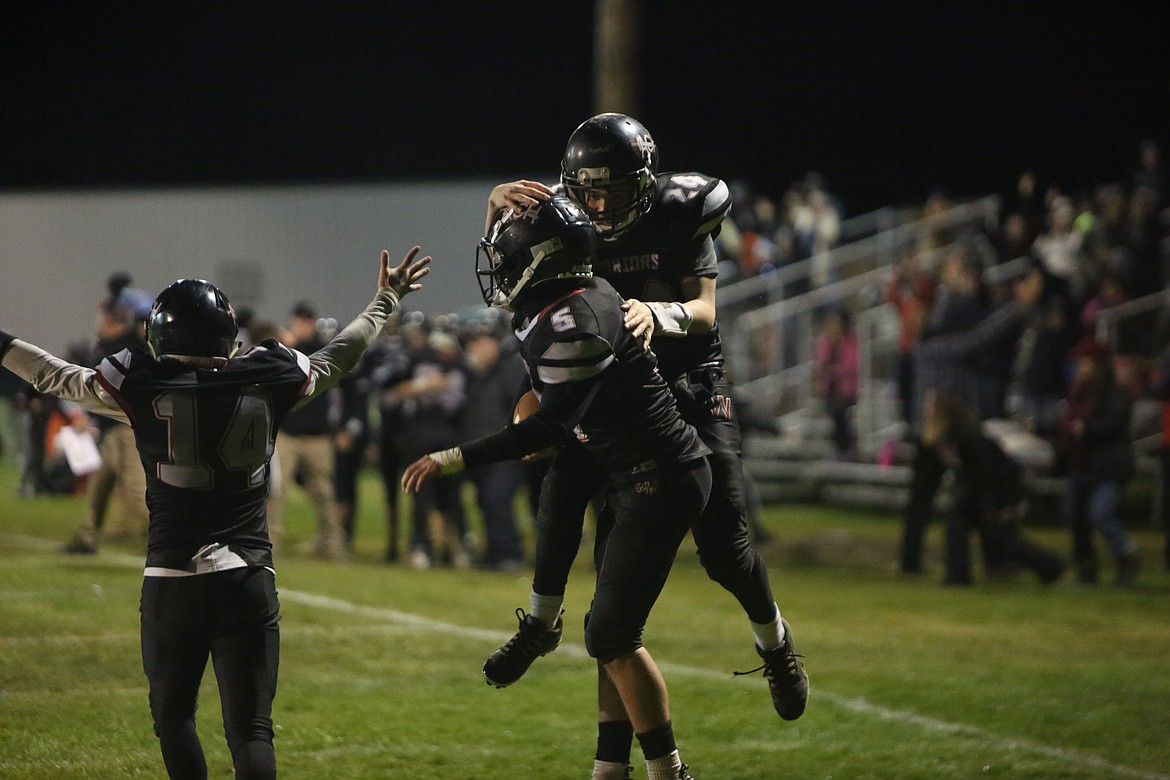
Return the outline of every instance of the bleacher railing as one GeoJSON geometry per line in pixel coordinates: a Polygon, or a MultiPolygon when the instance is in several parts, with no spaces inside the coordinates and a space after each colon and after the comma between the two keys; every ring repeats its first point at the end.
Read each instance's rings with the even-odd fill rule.
{"type": "Polygon", "coordinates": [[[858,414],[871,435],[886,425],[884,386],[893,378],[892,349],[896,349],[896,319],[868,311],[883,306],[882,291],[893,262],[908,255],[923,258],[942,251],[957,237],[972,229],[980,230],[993,224],[999,209],[999,198],[991,196],[909,223],[769,273],[720,288],[718,294],[719,319],[729,371],[740,389],[749,394],[760,410],[779,417],[808,408],[813,399],[813,362],[818,314],[825,308],[845,304],[858,320],[859,348],[864,365],[868,361],[870,376],[863,375],[858,414]],[[785,294],[808,285],[815,262],[839,280],[791,297],[785,294]]]}
{"type": "Polygon", "coordinates": [[[1150,357],[1161,345],[1155,343],[1160,319],[1170,303],[1170,288],[1102,310],[1098,316],[1095,335],[1098,341],[1108,344],[1114,353],[1150,357]]]}

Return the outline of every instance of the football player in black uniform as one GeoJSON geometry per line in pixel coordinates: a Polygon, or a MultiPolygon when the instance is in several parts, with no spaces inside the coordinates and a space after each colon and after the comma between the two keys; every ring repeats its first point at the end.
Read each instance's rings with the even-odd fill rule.
{"type": "Polygon", "coordinates": [[[130,424],[147,477],[148,546],[140,609],[143,664],[149,683],[149,703],[167,771],[172,778],[206,778],[209,770],[194,726],[198,692],[209,654],[213,662],[220,693],[225,733],[238,779],[276,777],[271,709],[276,687],[279,650],[279,609],[266,515],[270,460],[280,422],[288,411],[334,385],[355,364],[404,295],[419,288],[431,258],[417,259],[417,245],[392,269],[385,251],[381,253],[377,293],[369,307],[325,346],[307,357],[270,339],[237,356],[237,316],[225,295],[206,280],[182,279],[167,287],[156,299],[147,324],[147,350],[131,348],[105,358],[96,369],[74,365],[0,330],[0,364],[44,392],[75,402],[87,410],[130,424]]]}
{"type": "Polygon", "coordinates": [[[428,454],[408,467],[402,479],[404,491],[415,491],[429,477],[523,456],[575,440],[582,446],[568,451],[584,453],[609,489],[614,515],[598,564],[596,587],[585,633],[586,647],[613,688],[615,701],[605,703],[627,717],[642,746],[650,778],[686,778],[675,744],[664,681],[642,640],[642,629],[670,571],[678,547],[707,500],[711,482],[706,448],[694,428],[683,421],[671,392],[656,367],[656,359],[624,325],[623,300],[606,281],[591,276],[595,231],[583,210],[563,195],[521,211],[508,211],[496,220],[481,245],[483,252],[477,268],[486,303],[514,311],[513,323],[539,410],[495,434],[446,450],[428,454]]]}
{"type": "MultiPolygon", "coordinates": [[[[709,449],[714,481],[711,500],[693,530],[701,560],[710,577],[734,594],[749,618],[776,711],[786,721],[801,717],[807,702],[809,684],[786,621],[780,616],[762,559],[749,540],[740,433],[729,390],[715,313],[716,263],[713,240],[732,204],[728,188],[721,180],[696,173],[658,173],[658,148],[644,126],[628,116],[607,112],[583,122],[570,137],[563,157],[560,188],[587,211],[601,236],[593,269],[625,298],[626,324],[632,335],[652,340],[660,370],[674,393],[685,420],[695,426],[709,449]]],[[[569,571],[579,546],[585,505],[596,481],[576,472],[551,470],[542,488],[531,614],[523,616],[517,637],[488,660],[484,673],[498,686],[515,682],[539,654],[525,651],[530,645],[548,644],[555,633],[569,571]]],[[[548,199],[558,190],[528,179],[496,186],[488,200],[488,223],[503,209],[522,209],[548,199]]]]}

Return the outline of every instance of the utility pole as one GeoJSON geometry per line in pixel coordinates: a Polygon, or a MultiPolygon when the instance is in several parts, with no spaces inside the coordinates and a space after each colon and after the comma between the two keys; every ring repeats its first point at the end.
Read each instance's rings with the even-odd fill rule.
{"type": "Polygon", "coordinates": [[[639,116],[638,36],[639,16],[639,0],[595,0],[594,83],[595,112],[617,112],[639,116]]]}

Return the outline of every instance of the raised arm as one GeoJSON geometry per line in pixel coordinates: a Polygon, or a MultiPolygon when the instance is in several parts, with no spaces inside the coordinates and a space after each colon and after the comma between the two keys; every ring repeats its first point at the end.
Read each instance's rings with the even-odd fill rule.
{"type": "Polygon", "coordinates": [[[77,404],[88,412],[98,414],[123,422],[128,422],[128,418],[112,396],[98,382],[97,371],[65,361],[32,344],[0,331],[0,364],[31,384],[39,391],[77,404]]]}
{"type": "Polygon", "coordinates": [[[389,252],[383,249],[380,256],[377,294],[366,309],[324,346],[309,356],[311,368],[316,376],[316,385],[313,391],[302,399],[298,405],[306,403],[334,385],[356,365],[361,356],[376,338],[392,312],[396,310],[402,297],[421,288],[421,279],[429,273],[430,256],[415,260],[421,248],[416,245],[409,250],[400,264],[392,268],[389,264],[389,252]]]}
{"type": "Polygon", "coordinates": [[[972,329],[958,333],[934,337],[920,343],[916,348],[916,353],[920,358],[928,360],[943,359],[960,359],[985,349],[1016,328],[1033,310],[1039,298],[1043,283],[1041,275],[1034,270],[1017,282],[1015,291],[1016,299],[1000,306],[972,329]]]}

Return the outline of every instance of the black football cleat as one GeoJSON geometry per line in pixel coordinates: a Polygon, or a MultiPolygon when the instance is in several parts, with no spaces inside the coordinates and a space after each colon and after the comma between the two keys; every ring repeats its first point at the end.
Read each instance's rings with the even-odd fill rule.
{"type": "Polygon", "coordinates": [[[563,629],[563,620],[559,615],[551,630],[545,622],[517,608],[516,615],[519,621],[519,629],[516,634],[492,654],[484,664],[483,672],[488,684],[503,688],[516,682],[525,674],[536,658],[552,652],[560,645],[563,629]]]}
{"type": "Polygon", "coordinates": [[[782,619],[782,624],[785,630],[784,639],[780,646],[771,650],[763,650],[757,645],[756,650],[765,664],[747,672],[735,672],[736,675],[751,674],[762,670],[767,681],[775,709],[783,720],[795,720],[802,716],[807,704],[809,695],[809,681],[801,660],[801,656],[796,653],[791,630],[786,620],[782,619]]]}

